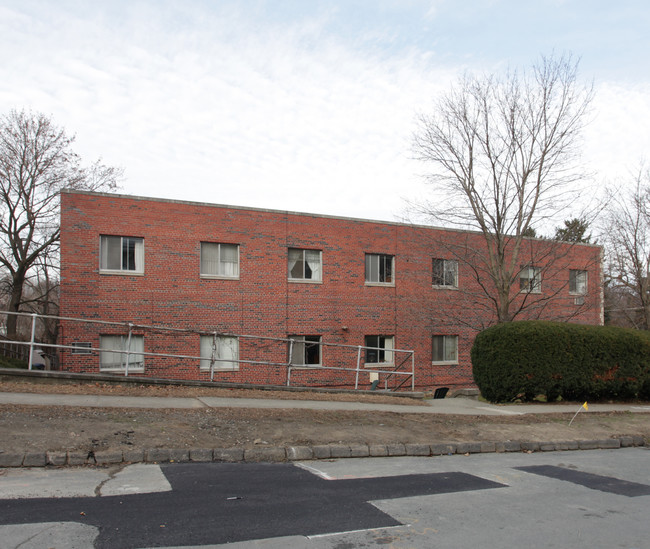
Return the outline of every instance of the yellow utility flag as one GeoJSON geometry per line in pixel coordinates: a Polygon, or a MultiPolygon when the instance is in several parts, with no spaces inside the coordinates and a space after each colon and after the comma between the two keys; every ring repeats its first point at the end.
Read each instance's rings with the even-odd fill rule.
{"type": "Polygon", "coordinates": [[[573,421],[581,410],[583,409],[587,411],[588,411],[588,404],[586,400],[578,409],[577,411],[569,423],[569,427],[571,425],[573,421]]]}

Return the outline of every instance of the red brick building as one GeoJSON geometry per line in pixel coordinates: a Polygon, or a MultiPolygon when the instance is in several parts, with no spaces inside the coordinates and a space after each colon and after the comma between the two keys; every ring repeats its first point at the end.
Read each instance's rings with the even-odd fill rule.
{"type": "MultiPolygon", "coordinates": [[[[460,256],[459,249],[468,256],[485,247],[480,234],[395,223],[67,190],[61,197],[61,317],[134,324],[130,331],[122,325],[61,321],[62,368],[73,371],[129,373],[148,376],[284,385],[290,372],[281,363],[292,363],[291,384],[348,387],[355,384],[355,371],[314,369],[315,365],[363,369],[358,383],[365,388],[376,376],[370,371],[414,370],[416,389],[473,386],[469,353],[476,331],[495,322],[491,307],[475,276],[477,271],[460,256]]],[[[571,245],[532,239],[525,241],[520,257],[526,257],[514,297],[516,307],[523,303],[529,308],[517,318],[545,318],[599,324],[602,316],[600,247],[589,245],[571,245]]]]}

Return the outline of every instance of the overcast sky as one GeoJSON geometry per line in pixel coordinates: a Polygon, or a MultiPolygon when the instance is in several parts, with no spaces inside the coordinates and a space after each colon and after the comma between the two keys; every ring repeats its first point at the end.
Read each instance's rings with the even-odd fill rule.
{"type": "Polygon", "coordinates": [[[269,1],[259,0],[93,0],[0,0],[0,112],[23,108],[45,113],[76,137],[75,148],[88,163],[102,156],[104,163],[125,167],[124,193],[167,198],[388,220],[401,216],[405,199],[434,193],[421,179],[426,167],[409,158],[416,113],[429,111],[433,100],[465,71],[497,72],[509,67],[528,67],[542,55],[569,52],[580,59],[581,77],[596,84],[595,114],[585,136],[584,158],[595,172],[594,187],[627,175],[650,150],[650,6],[646,0],[465,0],[269,1]]]}

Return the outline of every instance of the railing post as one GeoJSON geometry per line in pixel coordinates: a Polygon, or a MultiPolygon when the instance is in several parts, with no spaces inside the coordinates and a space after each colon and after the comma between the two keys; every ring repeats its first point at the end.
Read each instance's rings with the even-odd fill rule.
{"type": "Polygon", "coordinates": [[[356,371],[355,386],[355,390],[358,390],[359,374],[360,370],[361,356],[362,345],[358,347],[357,360],[356,371]]]}
{"type": "Polygon", "coordinates": [[[33,357],[34,350],[35,334],[35,327],[37,314],[32,312],[32,319],[31,334],[29,350],[29,364],[28,369],[32,371],[33,357]]]}
{"type": "Polygon", "coordinates": [[[291,374],[292,368],[291,366],[292,362],[292,358],[294,341],[293,339],[289,339],[289,350],[287,368],[287,376],[286,387],[290,387],[291,374]]]}
{"type": "Polygon", "coordinates": [[[129,322],[128,327],[129,325],[129,331],[127,339],[126,350],[125,376],[126,377],[128,377],[129,372],[130,354],[130,345],[131,341],[132,329],[133,324],[129,322]]]}
{"type": "Polygon", "coordinates": [[[415,392],[415,368],[414,353],[412,350],[411,354],[412,372],[411,378],[412,382],[412,392],[415,392]]]}
{"type": "Polygon", "coordinates": [[[215,331],[213,334],[213,338],[211,354],[210,367],[210,380],[212,383],[214,376],[214,365],[216,360],[218,356],[217,345],[217,334],[215,331]]]}

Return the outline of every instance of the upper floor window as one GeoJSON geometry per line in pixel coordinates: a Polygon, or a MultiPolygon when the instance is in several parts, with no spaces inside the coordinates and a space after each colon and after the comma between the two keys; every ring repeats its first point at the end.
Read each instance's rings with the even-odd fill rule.
{"type": "Polygon", "coordinates": [[[454,287],[458,287],[458,262],[454,260],[448,260],[433,258],[433,279],[432,284],[435,286],[454,287]]]}
{"type": "Polygon", "coordinates": [[[587,271],[583,270],[569,270],[569,290],[570,294],[581,295],[585,295],[587,292],[587,271]]]}
{"type": "Polygon", "coordinates": [[[365,254],[365,280],[367,283],[388,284],[394,284],[394,256],[382,254],[365,254]]]}
{"type": "Polygon", "coordinates": [[[216,335],[202,335],[200,339],[200,368],[203,370],[239,370],[239,341],[237,337],[216,335]]]}
{"type": "Polygon", "coordinates": [[[299,280],[322,281],[322,263],[321,252],[317,250],[300,249],[294,248],[289,248],[288,253],[288,268],[290,280],[299,280]]]}
{"type": "Polygon", "coordinates": [[[100,243],[100,270],[104,271],[144,273],[144,238],[113,236],[101,236],[100,243]]]}
{"type": "Polygon", "coordinates": [[[432,362],[458,362],[458,336],[452,335],[434,335],[432,341],[432,362]]]}
{"type": "Polygon", "coordinates": [[[100,335],[100,370],[122,371],[127,369],[127,363],[129,369],[144,371],[144,336],[140,335],[131,335],[130,337],[123,335],[100,335]]]}
{"type": "Polygon", "coordinates": [[[365,364],[394,364],[394,336],[374,335],[370,335],[365,337],[366,357],[365,364]]]}
{"type": "Polygon", "coordinates": [[[290,363],[293,365],[302,365],[313,366],[321,364],[321,336],[307,335],[289,335],[290,343],[290,363]]]}
{"type": "Polygon", "coordinates": [[[202,277],[235,278],[239,278],[239,246],[232,244],[201,242],[201,260],[200,273],[202,277]]]}
{"type": "Polygon", "coordinates": [[[541,271],[539,267],[531,266],[525,266],[520,272],[519,278],[520,282],[520,291],[524,293],[541,293],[541,271]]]}

